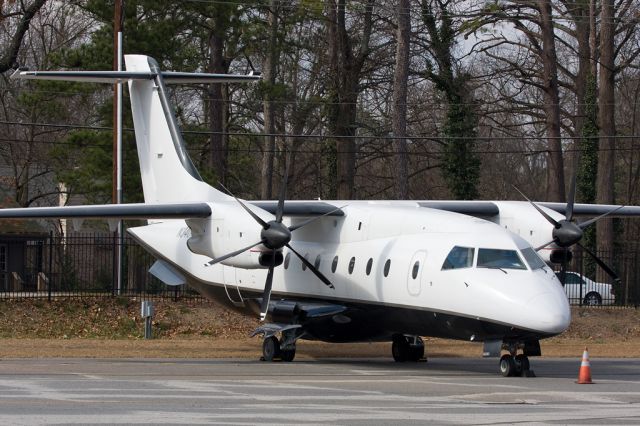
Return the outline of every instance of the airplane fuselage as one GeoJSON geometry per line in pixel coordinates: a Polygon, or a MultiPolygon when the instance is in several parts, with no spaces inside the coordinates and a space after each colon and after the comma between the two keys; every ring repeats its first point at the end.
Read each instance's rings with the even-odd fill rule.
{"type": "MultiPolygon", "coordinates": [[[[558,334],[568,327],[570,316],[567,300],[560,283],[547,266],[532,268],[521,252],[531,248],[527,242],[499,226],[488,221],[454,213],[416,207],[400,207],[364,202],[353,202],[342,209],[346,215],[339,217],[325,217],[298,232],[290,244],[328,278],[336,288],[331,289],[303,268],[303,264],[285,248],[283,252],[284,262],[274,271],[272,303],[277,307],[279,299],[309,303],[316,301],[331,302],[346,306],[346,311],[307,323],[307,337],[331,341],[388,340],[391,335],[401,333],[479,341],[490,339],[525,340],[558,334]],[[479,265],[480,250],[496,253],[508,252],[517,256],[521,263],[515,268],[504,262],[497,267],[479,265]],[[446,269],[443,265],[454,247],[462,247],[474,252],[464,266],[446,269]]],[[[129,230],[141,243],[189,277],[191,284],[208,297],[232,307],[254,313],[266,275],[266,269],[245,267],[249,260],[237,259],[244,267],[221,265],[205,266],[210,257],[193,253],[179,241],[193,238],[192,229],[182,220],[171,220],[129,230]]],[[[250,243],[257,226],[246,220],[246,229],[238,229],[238,223],[244,223],[238,216],[246,213],[240,211],[233,219],[233,231],[250,243]]],[[[225,223],[213,218],[200,226],[224,233],[225,223]]],[[[248,255],[256,259],[262,249],[258,247],[248,255]]]]}

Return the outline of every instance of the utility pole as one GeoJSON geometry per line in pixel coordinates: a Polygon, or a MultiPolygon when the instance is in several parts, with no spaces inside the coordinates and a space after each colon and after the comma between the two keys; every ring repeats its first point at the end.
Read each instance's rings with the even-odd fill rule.
{"type": "MultiPolygon", "coordinates": [[[[117,82],[114,87],[114,97],[113,120],[115,131],[113,135],[113,169],[112,202],[115,204],[122,204],[122,82],[117,82]]],[[[123,53],[122,49],[123,9],[124,0],[115,0],[114,9],[114,57],[113,66],[115,71],[122,71],[122,63],[123,53]]],[[[116,272],[117,294],[120,295],[122,290],[122,269],[123,247],[123,225],[122,220],[118,220],[116,231],[116,272]]]]}

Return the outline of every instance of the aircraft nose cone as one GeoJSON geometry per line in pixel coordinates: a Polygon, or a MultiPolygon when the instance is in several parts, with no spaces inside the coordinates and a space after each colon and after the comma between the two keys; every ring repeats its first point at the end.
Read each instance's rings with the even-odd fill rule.
{"type": "Polygon", "coordinates": [[[569,326],[571,318],[569,305],[566,296],[550,292],[539,295],[531,299],[527,305],[536,318],[534,327],[538,331],[551,334],[559,334],[566,330],[569,326]]]}

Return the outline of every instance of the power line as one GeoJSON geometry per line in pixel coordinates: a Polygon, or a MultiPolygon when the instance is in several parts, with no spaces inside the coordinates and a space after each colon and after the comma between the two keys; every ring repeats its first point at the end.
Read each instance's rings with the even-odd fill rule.
{"type": "MultiPolygon", "coordinates": [[[[111,150],[111,145],[107,144],[92,144],[88,143],[79,145],[75,143],[50,140],[30,140],[7,138],[0,138],[0,141],[30,144],[47,145],[51,145],[55,146],[60,145],[81,148],[91,147],[111,150]]],[[[249,154],[259,154],[267,152],[274,153],[281,153],[278,149],[266,150],[254,147],[230,147],[226,149],[204,149],[196,147],[187,147],[188,151],[194,154],[200,154],[212,152],[244,153],[249,154]]],[[[558,152],[557,150],[543,149],[476,149],[468,152],[481,155],[510,154],[516,154],[537,155],[558,152]]],[[[391,156],[399,154],[393,150],[385,150],[365,151],[361,149],[355,150],[336,150],[340,154],[353,153],[360,154],[367,153],[391,156]]],[[[637,147],[625,147],[603,148],[598,147],[597,152],[638,152],[637,147]]],[[[421,152],[411,151],[406,154],[416,157],[431,156],[440,154],[440,152],[421,152]]],[[[295,149],[295,153],[317,154],[321,154],[321,151],[308,149],[295,149]]],[[[584,152],[586,149],[576,148],[572,148],[559,151],[565,154],[577,152],[584,152]]]]}
{"type": "MultiPolygon", "coordinates": [[[[260,137],[304,138],[313,139],[361,139],[394,140],[399,138],[392,135],[341,135],[319,134],[300,134],[276,133],[234,132],[218,132],[201,130],[184,130],[181,134],[206,135],[241,136],[260,137]]],[[[536,136],[471,136],[429,136],[412,135],[404,137],[404,139],[415,140],[430,140],[434,141],[445,140],[477,140],[481,141],[494,140],[538,140],[542,141],[559,139],[564,140],[597,139],[611,138],[620,139],[631,139],[640,138],[640,135],[622,135],[592,136],[588,137],[578,136],[562,136],[558,137],[536,136]]],[[[101,126],[93,126],[73,124],[33,123],[27,123],[12,121],[0,121],[0,124],[35,127],[90,130],[103,131],[113,131],[113,127],[101,126]]],[[[135,132],[133,128],[123,128],[124,131],[131,132],[135,132]]]]}

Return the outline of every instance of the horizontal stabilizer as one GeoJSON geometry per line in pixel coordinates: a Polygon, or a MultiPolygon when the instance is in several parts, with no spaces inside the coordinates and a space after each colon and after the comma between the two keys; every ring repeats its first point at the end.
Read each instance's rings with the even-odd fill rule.
{"type": "MultiPolygon", "coordinates": [[[[154,72],[114,71],[33,71],[17,70],[11,77],[16,79],[69,81],[95,83],[107,83],[111,84],[121,82],[121,83],[133,80],[154,80],[159,74],[154,72]]],[[[193,73],[179,72],[160,72],[164,83],[171,84],[194,84],[198,83],[202,84],[213,83],[236,83],[256,81],[261,79],[260,74],[237,75],[229,74],[193,73]]]]}
{"type": "Polygon", "coordinates": [[[138,204],[120,204],[50,207],[14,208],[0,209],[0,219],[31,218],[107,218],[132,219],[160,219],[201,218],[210,217],[212,208],[206,203],[182,203],[150,204],[140,203],[138,204]]]}
{"type": "Polygon", "coordinates": [[[151,267],[148,272],[150,273],[161,281],[165,284],[171,286],[176,286],[186,284],[186,278],[180,273],[172,267],[172,266],[161,260],[157,260],[151,267]]]}

